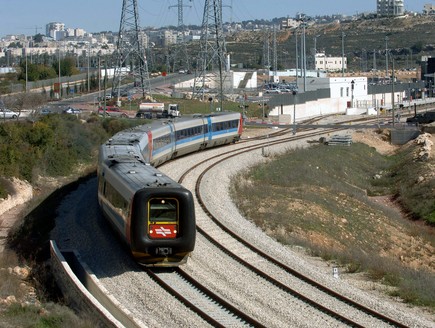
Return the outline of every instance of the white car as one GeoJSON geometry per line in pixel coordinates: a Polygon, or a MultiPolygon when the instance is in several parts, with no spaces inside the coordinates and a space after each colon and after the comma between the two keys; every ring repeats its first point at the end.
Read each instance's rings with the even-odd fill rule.
{"type": "Polygon", "coordinates": [[[14,119],[18,118],[19,114],[11,110],[7,109],[0,109],[0,118],[10,118],[14,119]]]}
{"type": "Polygon", "coordinates": [[[70,114],[80,114],[81,112],[81,110],[79,109],[74,108],[70,107],[65,110],[64,111],[65,113],[70,114]]]}

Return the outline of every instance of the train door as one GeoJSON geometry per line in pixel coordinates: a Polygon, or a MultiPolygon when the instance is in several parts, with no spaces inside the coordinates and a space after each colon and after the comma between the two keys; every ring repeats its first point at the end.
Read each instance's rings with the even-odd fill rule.
{"type": "Polygon", "coordinates": [[[143,156],[144,158],[147,162],[151,163],[152,159],[153,145],[152,133],[150,129],[149,131],[146,132],[148,137],[148,144],[147,148],[149,149],[144,149],[143,156]]]}
{"type": "Polygon", "coordinates": [[[206,125],[207,129],[206,136],[206,140],[211,141],[212,139],[213,132],[212,127],[213,129],[211,116],[207,116],[206,119],[207,124],[206,125]]]}
{"type": "Polygon", "coordinates": [[[171,124],[168,124],[170,129],[170,136],[169,134],[170,144],[171,154],[172,154],[171,158],[175,158],[177,154],[175,144],[175,129],[173,123],[169,123],[171,124]]]}

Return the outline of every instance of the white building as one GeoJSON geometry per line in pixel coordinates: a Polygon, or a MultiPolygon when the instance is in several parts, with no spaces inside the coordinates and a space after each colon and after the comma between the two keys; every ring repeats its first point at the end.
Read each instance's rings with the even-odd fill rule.
{"type": "MultiPolygon", "coordinates": [[[[309,79],[307,85],[309,91],[321,90],[324,89],[329,90],[330,97],[316,99],[295,105],[287,102],[285,105],[276,105],[280,102],[276,102],[271,106],[270,117],[277,117],[280,122],[292,122],[294,112],[296,122],[319,116],[333,114],[362,115],[360,114],[376,115],[381,108],[391,109],[393,101],[393,97],[397,105],[405,95],[405,91],[395,91],[393,95],[389,90],[387,93],[368,94],[368,82],[366,77],[332,77],[330,78],[323,78],[309,79]]],[[[284,95],[278,95],[275,97],[281,97],[284,95]]]]}
{"type": "MultiPolygon", "coordinates": [[[[56,22],[51,22],[46,25],[46,36],[49,36],[56,40],[56,32],[61,31],[65,31],[65,25],[64,23],[56,22]]],[[[61,35],[63,34],[59,34],[59,36],[61,35]]]]}
{"type": "Polygon", "coordinates": [[[347,70],[347,59],[348,58],[344,57],[344,66],[343,63],[343,58],[341,57],[328,57],[323,53],[317,53],[315,56],[315,69],[320,71],[333,72],[341,71],[342,69],[347,70]]]}
{"type": "Polygon", "coordinates": [[[84,37],[86,33],[84,29],[79,28],[75,28],[74,31],[74,36],[77,37],[84,37]]]}
{"type": "Polygon", "coordinates": [[[427,15],[434,15],[435,13],[435,5],[429,4],[425,4],[424,6],[423,13],[427,15]]]}
{"type": "Polygon", "coordinates": [[[377,14],[380,16],[399,16],[404,15],[404,0],[377,0],[377,14]]]}
{"type": "Polygon", "coordinates": [[[285,29],[294,28],[298,27],[300,24],[301,23],[296,20],[291,18],[287,18],[281,22],[281,29],[285,29]]]}

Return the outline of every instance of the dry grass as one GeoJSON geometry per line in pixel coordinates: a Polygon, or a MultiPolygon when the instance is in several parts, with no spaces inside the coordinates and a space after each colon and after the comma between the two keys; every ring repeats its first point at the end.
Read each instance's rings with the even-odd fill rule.
{"type": "Polygon", "coordinates": [[[240,175],[231,191],[243,214],[268,234],[284,244],[299,245],[309,249],[312,255],[341,263],[347,272],[366,271],[372,279],[394,286],[395,294],[414,304],[429,306],[435,309],[435,288],[433,283],[424,285],[415,281],[416,274],[421,281],[434,282],[435,264],[432,257],[435,252],[435,238],[433,228],[407,220],[399,210],[387,205],[393,204],[388,196],[397,188],[397,172],[391,170],[403,157],[381,155],[373,148],[361,143],[355,143],[350,147],[315,146],[290,152],[240,175]],[[380,174],[380,179],[373,178],[376,174],[380,174]]]}

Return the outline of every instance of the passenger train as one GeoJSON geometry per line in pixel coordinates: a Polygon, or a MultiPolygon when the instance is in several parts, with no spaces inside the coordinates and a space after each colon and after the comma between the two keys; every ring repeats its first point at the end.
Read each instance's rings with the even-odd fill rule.
{"type": "Polygon", "coordinates": [[[100,147],[98,167],[98,201],[104,215],[129,248],[135,260],[141,265],[169,267],[183,264],[194,249],[196,230],[194,202],[191,192],[156,169],[157,166],[169,160],[192,152],[235,142],[239,140],[242,132],[242,117],[240,113],[221,112],[207,115],[196,115],[168,120],[157,120],[149,125],[143,125],[117,133],[100,147]]]}

